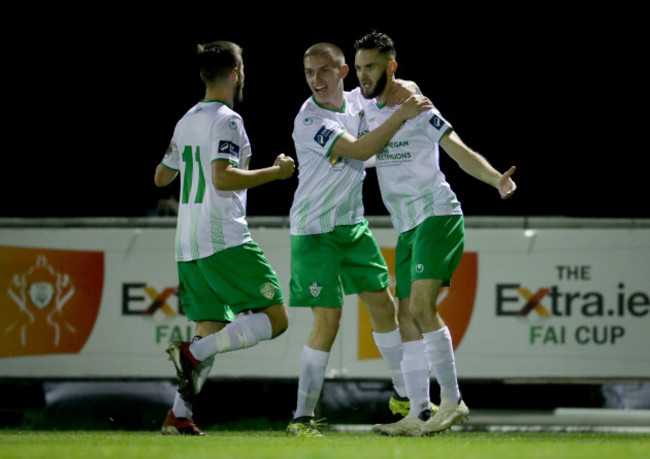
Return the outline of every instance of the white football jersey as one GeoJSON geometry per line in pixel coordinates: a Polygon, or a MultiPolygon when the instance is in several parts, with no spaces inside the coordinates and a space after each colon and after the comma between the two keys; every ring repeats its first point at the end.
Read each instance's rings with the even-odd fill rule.
{"type": "MultiPolygon", "coordinates": [[[[452,190],[439,166],[439,141],[452,127],[435,108],[405,122],[382,151],[377,153],[375,165],[383,201],[390,214],[394,228],[400,233],[407,231],[417,226],[428,217],[442,215],[462,215],[460,203],[452,190]]],[[[365,112],[363,119],[362,133],[375,129],[391,116],[398,107],[378,106],[375,99],[361,101],[365,112]]]]}
{"type": "Polygon", "coordinates": [[[218,191],[212,183],[212,161],[224,160],[241,169],[248,169],[251,153],[250,145],[241,116],[220,101],[202,100],[189,110],[177,123],[168,149],[161,163],[169,168],[180,172],[180,193],[176,237],[176,261],[187,261],[207,257],[217,252],[252,240],[246,219],[247,190],[229,191],[218,191]]]}
{"type": "Polygon", "coordinates": [[[365,174],[365,166],[363,161],[331,156],[331,149],[340,136],[345,132],[358,138],[362,110],[358,96],[345,91],[344,95],[345,101],[342,110],[336,111],[322,107],[311,97],[304,102],[294,121],[293,139],[297,156],[298,170],[298,183],[290,213],[290,232],[294,235],[319,234],[333,231],[335,226],[359,224],[363,221],[362,185],[365,174]]]}

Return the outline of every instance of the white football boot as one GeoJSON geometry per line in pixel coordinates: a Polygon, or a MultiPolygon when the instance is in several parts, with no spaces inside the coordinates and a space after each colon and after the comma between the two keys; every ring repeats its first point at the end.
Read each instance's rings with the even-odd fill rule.
{"type": "Polygon", "coordinates": [[[461,424],[469,419],[469,410],[462,399],[455,402],[445,397],[441,397],[441,402],[438,410],[435,415],[425,422],[422,428],[422,435],[429,436],[446,430],[457,424],[461,424]]]}

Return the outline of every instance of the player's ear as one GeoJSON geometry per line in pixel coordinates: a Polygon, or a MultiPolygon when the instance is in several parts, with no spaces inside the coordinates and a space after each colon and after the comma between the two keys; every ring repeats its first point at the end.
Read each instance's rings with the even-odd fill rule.
{"type": "Polygon", "coordinates": [[[392,60],[389,64],[390,72],[393,74],[395,74],[396,70],[397,70],[398,64],[395,60],[392,60]]]}
{"type": "Polygon", "coordinates": [[[343,79],[348,75],[349,71],[349,67],[347,64],[343,64],[340,68],[340,74],[342,79],[343,79]]]}
{"type": "Polygon", "coordinates": [[[238,67],[234,67],[231,71],[230,77],[232,81],[236,83],[239,81],[240,77],[240,72],[238,67]]]}

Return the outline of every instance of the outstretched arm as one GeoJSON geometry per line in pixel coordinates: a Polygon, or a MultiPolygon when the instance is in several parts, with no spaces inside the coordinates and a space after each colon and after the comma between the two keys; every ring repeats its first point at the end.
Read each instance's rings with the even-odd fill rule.
{"type": "Polygon", "coordinates": [[[458,163],[462,170],[474,177],[492,186],[498,190],[503,200],[509,198],[515,193],[517,186],[511,177],[517,168],[513,165],[509,170],[502,174],[492,167],[488,161],[483,156],[467,147],[454,130],[451,132],[443,137],[440,144],[445,151],[458,163]]]}
{"type": "Polygon", "coordinates": [[[221,191],[231,191],[247,189],[262,185],[275,180],[290,178],[295,168],[294,160],[291,157],[281,154],[275,159],[273,166],[252,170],[245,170],[234,167],[227,161],[218,160],[212,162],[212,181],[214,186],[221,191]]]}

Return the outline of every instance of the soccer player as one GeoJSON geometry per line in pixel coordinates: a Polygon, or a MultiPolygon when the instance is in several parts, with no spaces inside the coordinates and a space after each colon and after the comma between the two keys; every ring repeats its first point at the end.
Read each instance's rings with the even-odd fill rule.
{"type": "Polygon", "coordinates": [[[246,219],[247,189],[292,176],[295,167],[293,159],[283,154],[277,156],[272,166],[249,171],[251,148],[241,116],[232,109],[243,98],[244,70],[241,48],[233,42],[218,41],[198,45],[196,58],[205,89],[205,96],[184,115],[176,125],[169,148],[155,172],[155,184],[160,187],[168,185],[180,174],[180,193],[175,254],[178,268],[180,297],[188,320],[196,322],[196,336],[192,342],[172,342],[167,351],[176,368],[179,384],[174,403],[162,427],[162,434],[204,435],[192,420],[192,405],[206,378],[216,354],[251,347],[261,341],[276,338],[288,328],[288,313],[277,275],[251,236],[246,219]]]}
{"type": "MultiPolygon", "coordinates": [[[[494,169],[484,157],[467,147],[437,109],[432,109],[406,122],[376,159],[378,180],[383,200],[390,214],[393,225],[399,235],[396,247],[396,296],[399,302],[399,326],[406,346],[424,346],[428,362],[405,362],[401,364],[431,369],[439,384],[441,401],[438,411],[430,418],[423,411],[428,408],[428,374],[425,387],[409,388],[410,414],[395,423],[373,426],[374,431],[382,434],[414,436],[435,434],[467,419],[470,413],[460,394],[450,332],[435,308],[440,287],[448,285],[461,257],[464,245],[464,224],[461,206],[439,166],[439,145],[454,159],[465,172],[497,189],[503,199],[508,198],[517,190],[511,177],[516,168],[511,168],[503,174],[494,169]]],[[[395,47],[391,37],[374,31],[355,42],[355,67],[362,94],[368,100],[363,104],[368,131],[372,132],[397,109],[385,105],[386,97],[397,68],[395,47]]]]}
{"type": "Polygon", "coordinates": [[[303,104],[295,118],[293,135],[299,166],[299,182],[290,212],[291,256],[290,307],[311,307],[314,319],[313,329],[301,356],[301,367],[298,385],[297,407],[287,429],[289,436],[322,436],[314,416],[323,384],[330,351],[338,331],[343,302],[343,294],[359,294],[370,314],[374,339],[391,370],[397,395],[406,396],[400,372],[401,340],[397,324],[394,298],[388,289],[389,279],[387,266],[364,217],[362,199],[362,187],[366,167],[360,158],[378,150],[391,138],[404,121],[431,107],[427,98],[413,95],[373,132],[357,139],[361,116],[360,98],[344,91],[343,81],[349,70],[340,47],[327,43],[319,43],[310,47],[304,54],[305,77],[312,94],[303,104]]]}

